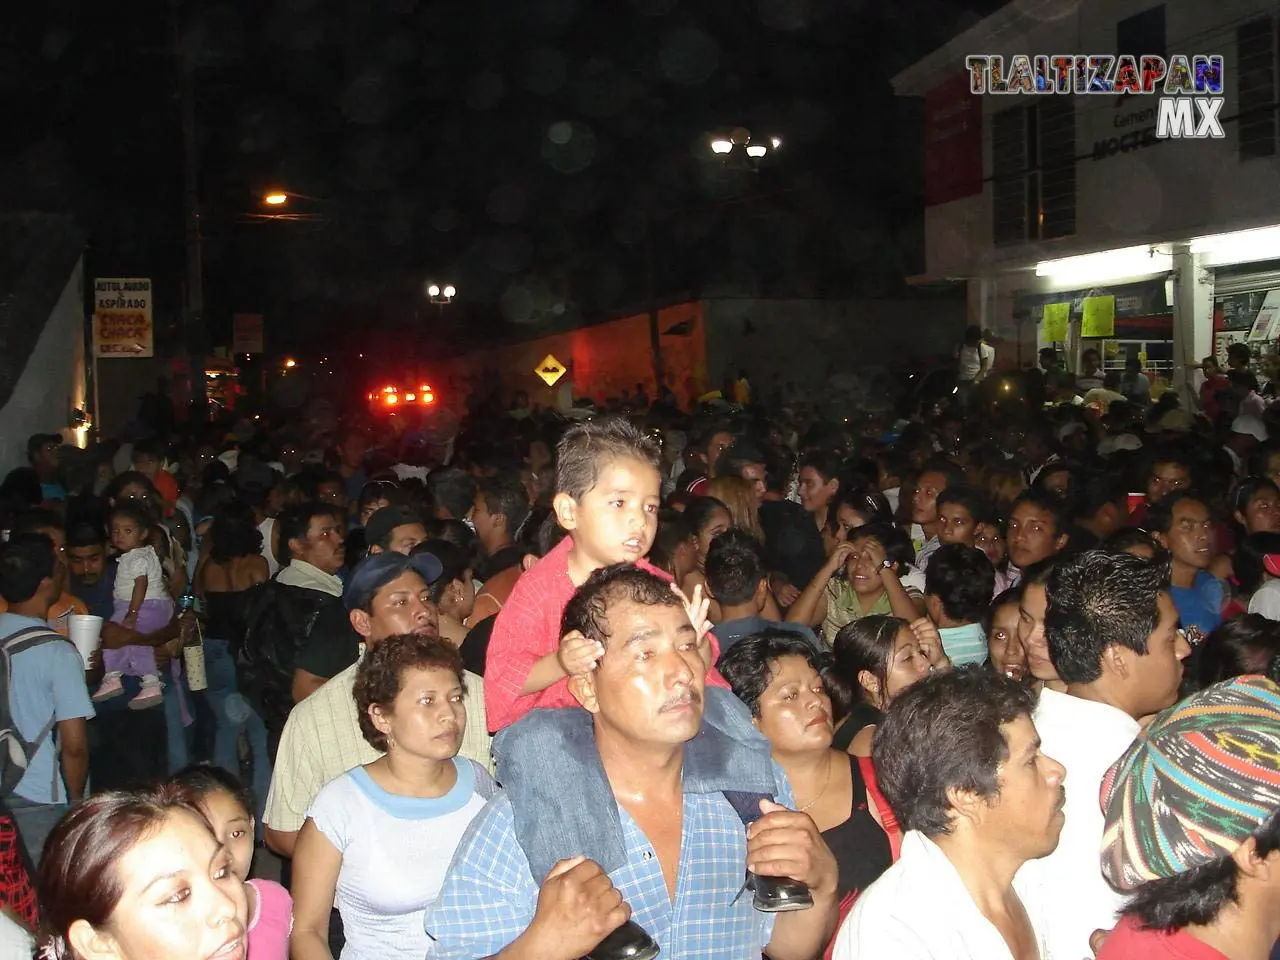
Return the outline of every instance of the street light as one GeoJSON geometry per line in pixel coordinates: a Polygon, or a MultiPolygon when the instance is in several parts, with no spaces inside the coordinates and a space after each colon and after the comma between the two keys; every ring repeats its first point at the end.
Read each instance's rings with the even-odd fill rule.
{"type": "Polygon", "coordinates": [[[451,303],[457,295],[457,290],[455,286],[451,284],[440,285],[434,282],[428,282],[425,286],[425,291],[430,302],[442,305],[451,303]]]}
{"type": "Polygon", "coordinates": [[[271,206],[280,206],[286,204],[288,200],[288,195],[282,192],[270,192],[263,197],[264,203],[271,206]]]}
{"type": "Polygon", "coordinates": [[[732,140],[721,138],[716,138],[711,141],[710,145],[713,152],[719,155],[724,155],[729,153],[733,150],[734,144],[732,140]]]}
{"type": "Polygon", "coordinates": [[[764,158],[769,152],[779,150],[782,145],[781,137],[771,136],[767,142],[753,140],[750,131],[743,127],[738,127],[727,135],[715,135],[710,140],[710,146],[713,153],[722,158],[727,165],[736,160],[738,164],[754,168],[757,162],[764,158]]]}

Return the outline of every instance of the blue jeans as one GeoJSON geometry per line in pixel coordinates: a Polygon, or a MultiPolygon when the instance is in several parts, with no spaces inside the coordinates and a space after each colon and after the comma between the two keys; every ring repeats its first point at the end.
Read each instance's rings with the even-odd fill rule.
{"type": "Polygon", "coordinates": [[[16,795],[6,798],[6,805],[12,814],[30,863],[34,867],[38,867],[46,839],[58,822],[70,809],[69,805],[64,803],[55,803],[47,804],[30,801],[16,795]]]}
{"type": "Polygon", "coordinates": [[[227,641],[207,637],[204,642],[206,672],[208,685],[207,695],[216,717],[213,753],[214,762],[236,776],[241,777],[238,746],[240,735],[244,734],[249,745],[252,764],[251,784],[256,807],[255,813],[260,829],[271,776],[271,759],[268,752],[267,733],[263,720],[237,688],[236,664],[230,654],[227,641]]]}
{"type": "Polygon", "coordinates": [[[190,762],[189,730],[183,723],[182,710],[183,697],[191,710],[191,692],[186,689],[185,673],[180,682],[174,679],[171,666],[167,666],[161,670],[161,679],[163,683],[163,707],[166,731],[168,771],[171,775],[186,767],[190,762]]]}
{"type": "MultiPolygon", "coordinates": [[[[579,708],[538,709],[497,734],[494,743],[498,779],[511,802],[515,833],[539,885],[557,861],[584,854],[609,873],[627,862],[617,802],[598,755],[591,714],[579,708]]],[[[760,818],[759,800],[774,797],[776,785],[769,744],[753,725],[748,710],[728,689],[705,688],[703,730],[685,746],[685,788],[705,792],[723,791],[745,824],[760,818]]]]}

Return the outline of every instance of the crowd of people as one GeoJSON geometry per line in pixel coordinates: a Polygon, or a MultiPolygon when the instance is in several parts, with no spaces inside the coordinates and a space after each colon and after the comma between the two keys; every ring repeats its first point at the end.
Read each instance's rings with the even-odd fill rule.
{"type": "Polygon", "coordinates": [[[358,421],[331,432],[296,423],[145,437],[83,453],[41,434],[29,442],[30,463],[0,484],[0,629],[11,760],[0,763],[0,940],[49,960],[483,958],[650,960],[654,957],[1081,960],[1087,957],[1273,959],[1280,929],[1280,443],[1280,410],[1246,368],[1184,405],[1173,395],[1130,397],[1048,370],[1043,409],[995,402],[981,386],[991,361],[977,338],[970,386],[930,408],[834,423],[808,410],[713,402],[692,415],[643,399],[574,423],[530,408],[474,414],[441,449],[358,421]],[[101,648],[86,656],[65,638],[78,615],[101,616],[101,648]],[[279,884],[254,876],[264,846],[282,861],[279,884]]]}

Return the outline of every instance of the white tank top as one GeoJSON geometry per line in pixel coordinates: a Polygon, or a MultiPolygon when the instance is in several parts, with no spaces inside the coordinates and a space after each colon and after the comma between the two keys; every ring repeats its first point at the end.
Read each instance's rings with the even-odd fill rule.
{"type": "Polygon", "coordinates": [[[268,563],[269,577],[274,577],[280,569],[280,565],[273,553],[273,541],[274,527],[276,522],[275,518],[267,518],[257,527],[263,538],[261,553],[268,563]]]}

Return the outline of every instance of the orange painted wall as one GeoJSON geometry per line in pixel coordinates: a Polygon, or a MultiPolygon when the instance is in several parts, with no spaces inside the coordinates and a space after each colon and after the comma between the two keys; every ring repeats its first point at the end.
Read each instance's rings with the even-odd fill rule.
{"type": "MultiPolygon", "coordinates": [[[[564,381],[549,389],[533,372],[549,353],[569,369],[565,379],[572,381],[575,397],[589,397],[597,402],[643,383],[650,398],[658,396],[652,365],[647,314],[641,314],[458,357],[432,364],[433,376],[447,385],[448,395],[461,403],[474,383],[497,379],[503,400],[510,400],[518,390],[525,390],[533,402],[552,407],[564,381]]],[[[705,321],[702,302],[689,302],[666,307],[660,310],[661,349],[669,383],[683,405],[706,390],[706,350],[705,321]],[[665,331],[688,320],[690,326],[689,335],[665,335],[665,331]]]]}

